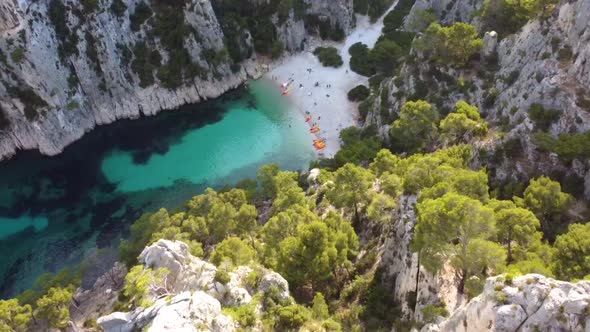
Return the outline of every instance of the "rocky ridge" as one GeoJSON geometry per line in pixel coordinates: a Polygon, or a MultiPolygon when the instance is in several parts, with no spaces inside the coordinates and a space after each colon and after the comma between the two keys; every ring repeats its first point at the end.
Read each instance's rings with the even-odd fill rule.
{"type": "MultiPolygon", "coordinates": [[[[206,57],[205,52],[221,52],[225,47],[223,30],[210,1],[188,0],[183,7],[185,22],[192,32],[182,42],[192,61],[205,71],[175,88],[167,88],[158,80],[146,86],[128,64],[134,59],[128,54],[134,46],[154,35],[148,23],[142,24],[136,32],[131,28],[133,16],[142,0],[120,0],[125,9],[121,17],[111,8],[116,0],[98,2],[98,8],[89,14],[78,1],[64,0],[64,24],[58,32],[55,27],[51,9],[55,1],[8,0],[0,5],[0,160],[10,157],[18,150],[39,149],[42,154],[54,155],[59,153],[68,145],[96,126],[113,122],[119,119],[153,115],[162,110],[169,110],[188,103],[194,103],[217,97],[247,80],[261,76],[271,63],[264,57],[253,55],[237,65],[224,61],[217,63],[206,57]],[[63,56],[62,44],[71,42],[76,41],[69,55],[63,56]],[[67,39],[60,41],[65,32],[67,39]]],[[[324,1],[308,1],[307,13],[349,32],[353,25],[352,0],[324,1]]],[[[286,20],[280,23],[276,16],[273,20],[278,36],[288,51],[298,51],[312,32],[292,10],[286,20]]],[[[165,62],[169,56],[161,41],[156,38],[153,46],[165,62]]],[[[156,0],[147,1],[152,7],[156,0]]],[[[252,44],[251,38],[244,43],[252,44]]]]}
{"type": "Polygon", "coordinates": [[[233,331],[237,329],[238,325],[232,318],[222,312],[222,307],[236,307],[248,304],[252,301],[252,296],[260,292],[265,293],[273,288],[278,290],[278,298],[290,301],[288,282],[277,273],[263,269],[258,284],[254,287],[246,285],[246,279],[253,269],[245,266],[238,267],[235,271],[229,273],[230,281],[224,284],[216,280],[216,274],[218,270],[215,266],[191,255],[187,245],[179,241],[160,240],[145,248],[140,256],[140,263],[155,270],[165,268],[169,270],[167,281],[168,290],[170,294],[164,298],[152,293],[153,305],[147,308],[139,308],[127,313],[115,312],[98,319],[98,323],[105,332],[124,332],[145,328],[149,331],[233,331]]]}
{"type": "MultiPolygon", "coordinates": [[[[428,92],[435,100],[431,101],[441,110],[451,110],[457,101],[464,100],[478,107],[487,120],[495,126],[509,129],[501,138],[496,137],[478,147],[492,153],[507,142],[514,141],[522,151],[518,156],[491,163],[493,179],[499,181],[522,181],[541,174],[560,173],[564,176],[576,177],[580,183],[585,183],[584,196],[590,199],[590,165],[585,160],[574,160],[572,168],[554,158],[538,152],[531,135],[538,130],[529,113],[531,106],[537,104],[548,110],[552,109],[560,111],[558,119],[547,130],[553,135],[564,133],[580,133],[590,130],[590,93],[589,87],[590,57],[590,31],[586,23],[590,17],[590,0],[561,2],[549,19],[533,19],[518,32],[500,40],[497,33],[490,31],[483,34],[484,45],[481,64],[476,69],[460,69],[431,65],[426,61],[416,61],[403,64],[397,76],[381,82],[380,92],[389,91],[389,98],[376,98],[366,121],[366,126],[373,124],[378,125],[380,134],[387,140],[391,123],[381,112],[383,100],[388,102],[384,106],[392,115],[398,112],[406,101],[428,92]],[[458,86],[459,77],[469,84],[464,88],[458,86]]],[[[419,9],[432,8],[440,21],[447,24],[462,21],[481,26],[475,13],[481,7],[481,2],[417,0],[405,21],[410,22],[419,9]]],[[[479,163],[489,165],[489,160],[482,158],[479,163]]],[[[420,56],[413,49],[411,57],[420,56]]]]}
{"type": "Polygon", "coordinates": [[[464,332],[471,331],[482,331],[486,330],[511,332],[546,331],[587,331],[590,324],[590,282],[582,281],[575,283],[559,281],[535,274],[529,274],[509,280],[504,276],[489,278],[486,282],[483,293],[470,301],[467,305],[456,311],[447,319],[440,319],[435,323],[424,326],[421,332],[450,331],[464,332]]]}

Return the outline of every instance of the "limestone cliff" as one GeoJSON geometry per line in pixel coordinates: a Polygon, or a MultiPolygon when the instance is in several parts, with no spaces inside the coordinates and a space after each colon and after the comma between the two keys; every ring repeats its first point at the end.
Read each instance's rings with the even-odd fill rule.
{"type": "MultiPolygon", "coordinates": [[[[155,292],[150,294],[153,298],[153,305],[147,308],[139,307],[130,312],[115,312],[98,319],[98,323],[105,332],[120,332],[141,330],[152,331],[237,331],[239,326],[232,318],[222,311],[222,307],[237,307],[249,304],[253,301],[252,297],[258,293],[265,294],[272,288],[280,300],[291,301],[287,281],[277,273],[263,269],[258,272],[259,281],[254,285],[246,281],[253,269],[248,267],[242,266],[229,273],[230,281],[224,284],[216,276],[218,269],[213,265],[190,255],[188,247],[185,243],[160,240],[145,249],[140,256],[140,263],[153,269],[166,268],[169,272],[166,283],[167,296],[155,292]]],[[[259,303],[257,311],[262,310],[259,303]]]]}
{"type": "MultiPolygon", "coordinates": [[[[590,129],[590,74],[590,31],[587,23],[590,16],[590,0],[580,0],[560,3],[552,12],[550,17],[543,19],[533,19],[516,33],[501,38],[494,31],[480,31],[485,43],[481,53],[482,59],[477,68],[460,69],[435,65],[425,61],[411,61],[402,65],[396,77],[382,81],[380,93],[389,93],[388,98],[376,98],[373,106],[367,117],[366,125],[376,124],[386,139],[391,121],[404,103],[412,98],[426,99],[444,113],[452,109],[457,101],[464,100],[477,106],[487,121],[506,133],[480,146],[482,151],[487,151],[487,156],[481,155],[480,163],[490,167],[493,180],[502,182],[521,181],[542,174],[560,174],[560,179],[568,177],[577,179],[578,183],[585,183],[585,197],[590,199],[590,168],[586,160],[574,160],[573,168],[560,162],[553,156],[539,152],[532,138],[532,134],[539,130],[531,116],[531,109],[537,104],[545,109],[558,111],[559,117],[548,127],[548,132],[555,136],[561,133],[581,133],[590,129]],[[488,159],[498,151],[502,154],[510,143],[515,155],[493,160],[488,159]],[[389,111],[389,117],[384,117],[383,108],[389,111]]],[[[451,23],[459,21],[469,22],[481,28],[477,15],[481,2],[417,0],[405,22],[409,22],[419,9],[433,9],[438,19],[445,23],[451,23]]],[[[409,57],[420,57],[414,49],[409,57]]]]}
{"type": "Polygon", "coordinates": [[[584,281],[573,283],[555,280],[536,274],[531,274],[508,280],[501,276],[487,279],[483,293],[470,301],[467,305],[456,311],[448,319],[441,319],[437,322],[423,327],[421,332],[450,331],[458,332],[475,331],[503,331],[507,332],[550,331],[587,331],[590,323],[589,305],[590,301],[590,282],[584,281]]]}
{"type": "MultiPolygon", "coordinates": [[[[52,0],[8,0],[0,3],[0,160],[10,156],[20,149],[39,149],[43,154],[54,155],[97,125],[110,123],[119,119],[153,115],[159,111],[173,109],[181,105],[217,97],[250,78],[260,76],[269,62],[268,58],[259,56],[254,52],[252,32],[240,27],[241,36],[228,36],[224,31],[229,28],[220,23],[219,13],[214,10],[215,1],[195,0],[164,2],[157,0],[116,0],[94,1],[52,0]],[[232,62],[233,53],[227,54],[228,40],[235,37],[238,50],[247,54],[232,62]]],[[[292,8],[286,17],[281,17],[276,13],[270,17],[276,37],[288,51],[299,51],[307,37],[318,32],[318,25],[347,33],[353,26],[352,0],[322,1],[307,0],[303,13],[296,13],[292,8]]]]}

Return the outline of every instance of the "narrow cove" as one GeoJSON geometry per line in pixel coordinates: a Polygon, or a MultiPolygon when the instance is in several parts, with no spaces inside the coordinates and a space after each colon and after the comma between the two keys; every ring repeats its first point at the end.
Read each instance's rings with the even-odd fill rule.
{"type": "Polygon", "coordinates": [[[303,116],[293,108],[272,83],[259,80],[226,95],[219,100],[183,107],[179,110],[161,113],[153,117],[122,121],[96,129],[55,157],[46,157],[33,152],[22,152],[13,160],[0,164],[0,231],[0,297],[12,296],[32,285],[41,274],[58,270],[77,263],[100,248],[108,252],[106,260],[116,258],[113,250],[131,223],[145,212],[153,211],[161,207],[172,208],[208,187],[220,187],[247,177],[254,177],[258,166],[273,162],[286,169],[305,169],[315,155],[303,116]]]}

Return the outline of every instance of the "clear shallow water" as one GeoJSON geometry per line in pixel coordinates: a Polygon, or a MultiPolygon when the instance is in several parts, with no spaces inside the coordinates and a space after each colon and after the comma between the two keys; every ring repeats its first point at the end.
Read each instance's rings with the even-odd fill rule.
{"type": "Polygon", "coordinates": [[[302,115],[292,109],[287,100],[273,84],[265,81],[251,82],[250,88],[230,93],[220,100],[197,105],[190,105],[173,112],[162,112],[158,116],[131,121],[124,121],[98,128],[70,147],[59,156],[51,158],[32,152],[23,152],[15,159],[0,165],[0,251],[0,296],[11,296],[32,284],[41,273],[54,271],[77,262],[98,248],[115,248],[131,223],[144,212],[163,207],[173,208],[208,186],[217,187],[248,177],[254,177],[258,167],[274,161],[287,169],[305,169],[314,155],[311,139],[302,115]]]}

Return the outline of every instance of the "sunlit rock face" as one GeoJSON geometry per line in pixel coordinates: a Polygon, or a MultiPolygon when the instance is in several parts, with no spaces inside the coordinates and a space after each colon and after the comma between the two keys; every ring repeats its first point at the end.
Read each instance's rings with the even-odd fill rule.
{"type": "Polygon", "coordinates": [[[265,293],[271,290],[276,291],[279,299],[292,302],[287,281],[278,273],[264,269],[260,270],[260,282],[255,286],[249,285],[246,281],[253,269],[242,265],[229,274],[230,280],[225,284],[215,281],[217,267],[190,254],[187,244],[178,241],[160,240],[142,250],[139,260],[142,264],[155,270],[164,268],[168,270],[166,285],[169,296],[163,298],[157,294],[152,294],[153,305],[148,308],[138,308],[128,313],[114,312],[97,320],[105,332],[128,332],[144,328],[148,331],[199,331],[203,330],[224,332],[236,330],[238,325],[233,319],[222,312],[222,307],[235,307],[245,305],[251,302],[254,295],[260,292],[265,293]]]}
{"type": "Polygon", "coordinates": [[[23,17],[21,9],[18,4],[17,0],[4,0],[0,5],[0,35],[4,33],[7,30],[17,27],[20,23],[23,17]]]}
{"type": "MultiPolygon", "coordinates": [[[[160,54],[160,64],[167,64],[171,56],[162,41],[154,35],[154,20],[153,15],[136,29],[132,29],[132,20],[140,3],[146,3],[153,11],[157,10],[157,0],[114,0],[100,1],[97,9],[88,13],[80,2],[75,0],[19,2],[15,0],[4,0],[0,6],[0,160],[5,159],[21,149],[39,149],[43,154],[54,155],[97,125],[110,123],[122,118],[134,118],[217,97],[250,79],[258,77],[269,68],[267,59],[261,59],[254,53],[238,65],[233,65],[228,61],[213,61],[211,55],[226,49],[224,33],[211,1],[187,0],[181,8],[188,31],[184,36],[183,47],[199,73],[180,80],[175,88],[165,87],[157,70],[153,70],[153,81],[142,84],[136,68],[146,68],[147,64],[133,64],[138,55],[134,53],[136,45],[145,42],[151,52],[160,54]],[[124,10],[118,12],[112,7],[115,2],[124,10]],[[55,6],[56,2],[62,3],[63,7],[55,6]]],[[[322,0],[309,2],[305,15],[313,15],[346,33],[353,28],[352,0],[322,0]]],[[[278,37],[287,51],[298,52],[316,29],[305,26],[304,19],[292,11],[285,21],[271,18],[278,37]]],[[[252,47],[251,33],[244,30],[243,47],[252,47]]]]}
{"type": "Polygon", "coordinates": [[[483,293],[470,301],[467,305],[454,312],[449,318],[440,320],[437,324],[431,324],[424,327],[422,332],[447,331],[502,331],[506,332],[527,331],[586,331],[590,318],[587,312],[590,299],[590,282],[584,281],[574,283],[559,281],[536,274],[530,274],[515,278],[508,282],[503,276],[488,278],[483,293]]]}

